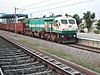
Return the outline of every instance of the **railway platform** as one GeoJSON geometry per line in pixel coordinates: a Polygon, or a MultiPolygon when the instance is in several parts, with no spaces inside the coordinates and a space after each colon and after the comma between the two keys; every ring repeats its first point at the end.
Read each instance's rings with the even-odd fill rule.
{"type": "Polygon", "coordinates": [[[100,48],[100,35],[98,34],[92,34],[82,33],[78,33],[78,44],[92,47],[96,48],[100,48]]]}

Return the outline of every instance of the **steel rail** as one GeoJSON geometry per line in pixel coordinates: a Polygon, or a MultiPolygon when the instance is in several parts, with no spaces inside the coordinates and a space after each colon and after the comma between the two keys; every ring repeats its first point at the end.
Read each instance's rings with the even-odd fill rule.
{"type": "Polygon", "coordinates": [[[77,48],[79,49],[88,51],[100,54],[100,48],[97,48],[88,46],[77,44],[67,44],[66,46],[77,48]]]}

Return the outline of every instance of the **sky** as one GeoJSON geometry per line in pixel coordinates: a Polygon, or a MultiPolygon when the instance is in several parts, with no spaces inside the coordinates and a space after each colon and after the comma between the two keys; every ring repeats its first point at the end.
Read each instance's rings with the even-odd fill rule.
{"type": "Polygon", "coordinates": [[[49,16],[50,15],[53,13],[56,15],[61,14],[61,15],[65,15],[66,13],[70,15],[78,14],[81,18],[83,17],[83,13],[86,13],[87,11],[91,11],[92,14],[94,12],[96,15],[96,19],[100,19],[100,0],[0,0],[0,13],[13,14],[15,13],[15,9],[14,9],[15,7],[18,8],[16,11],[17,14],[28,14],[33,16],[31,17],[43,17],[43,15],[49,16]]]}

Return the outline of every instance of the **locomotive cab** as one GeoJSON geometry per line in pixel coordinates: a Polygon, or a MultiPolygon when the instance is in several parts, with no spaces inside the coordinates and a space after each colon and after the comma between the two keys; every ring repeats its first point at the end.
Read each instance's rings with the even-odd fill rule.
{"type": "Polygon", "coordinates": [[[67,43],[73,42],[77,42],[77,33],[76,35],[77,31],[78,27],[77,28],[76,20],[73,18],[69,17],[65,18],[67,17],[58,17],[54,19],[54,24],[53,28],[54,26],[54,31],[58,31],[56,32],[60,33],[60,38],[62,39],[62,43],[66,43],[69,42],[67,43]]]}
{"type": "Polygon", "coordinates": [[[76,22],[74,18],[69,18],[61,17],[57,17],[54,21],[54,26],[58,27],[58,30],[64,31],[68,30],[66,31],[71,30],[77,30],[78,28],[76,22]]]}

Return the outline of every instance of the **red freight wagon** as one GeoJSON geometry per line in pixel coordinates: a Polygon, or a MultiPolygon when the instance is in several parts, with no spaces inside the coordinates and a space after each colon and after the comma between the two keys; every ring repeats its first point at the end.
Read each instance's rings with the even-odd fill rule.
{"type": "Polygon", "coordinates": [[[16,24],[12,23],[11,22],[9,30],[12,31],[16,30],[15,29],[15,25],[16,24]]]}
{"type": "Polygon", "coordinates": [[[2,24],[1,27],[1,29],[5,29],[6,28],[6,24],[2,24]]]}
{"type": "Polygon", "coordinates": [[[10,24],[6,24],[6,30],[9,30],[10,28],[10,24]]]}
{"type": "Polygon", "coordinates": [[[0,24],[0,29],[2,29],[2,24],[0,24]]]}
{"type": "Polygon", "coordinates": [[[23,23],[16,23],[16,32],[19,33],[23,33],[25,26],[25,24],[23,23]]]}
{"type": "Polygon", "coordinates": [[[19,33],[23,33],[24,32],[25,24],[23,23],[19,23],[13,24],[15,23],[11,24],[0,24],[0,29],[2,29],[15,32],[15,24],[16,26],[16,32],[19,33]]]}

